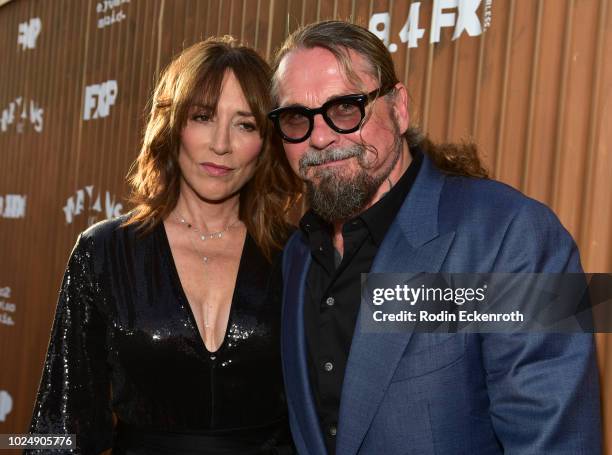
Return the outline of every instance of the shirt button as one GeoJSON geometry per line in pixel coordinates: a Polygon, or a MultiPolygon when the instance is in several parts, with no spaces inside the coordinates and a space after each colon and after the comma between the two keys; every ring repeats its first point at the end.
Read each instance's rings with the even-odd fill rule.
{"type": "Polygon", "coordinates": [[[335,437],[337,433],[337,429],[335,425],[331,425],[329,429],[329,434],[333,437],[335,437]]]}
{"type": "Polygon", "coordinates": [[[324,247],[322,246],[323,245],[319,246],[319,251],[322,252],[324,251],[324,247]]]}
{"type": "Polygon", "coordinates": [[[332,371],[333,367],[333,364],[331,362],[327,362],[324,364],[324,368],[326,372],[328,372],[332,371]]]}

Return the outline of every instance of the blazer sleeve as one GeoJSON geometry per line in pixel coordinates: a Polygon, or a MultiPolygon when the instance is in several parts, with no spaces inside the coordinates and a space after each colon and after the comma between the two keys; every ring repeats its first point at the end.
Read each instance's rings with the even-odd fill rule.
{"type": "MultiPolygon", "coordinates": [[[[93,238],[82,234],[78,239],[70,257],[61,287],[50,340],[29,433],[44,434],[76,434],[76,449],[72,453],[95,454],[112,447],[112,416],[110,408],[110,385],[106,357],[106,323],[99,306],[100,289],[94,277],[93,263],[94,259],[93,238]]],[[[33,450],[25,453],[40,453],[33,450]]]]}
{"type": "MultiPolygon", "coordinates": [[[[490,401],[490,413],[494,428],[505,454],[601,454],[601,431],[598,375],[593,334],[483,334],[481,343],[490,401]]],[[[573,239],[550,210],[537,202],[529,200],[517,213],[507,230],[496,260],[494,271],[508,273],[516,272],[541,273],[582,273],[579,254],[573,239]]]]}

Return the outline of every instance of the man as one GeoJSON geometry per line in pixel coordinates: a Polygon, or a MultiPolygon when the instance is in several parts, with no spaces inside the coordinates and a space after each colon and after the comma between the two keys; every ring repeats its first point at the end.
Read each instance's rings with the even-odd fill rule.
{"type": "Polygon", "coordinates": [[[599,393],[592,335],[373,333],[359,327],[361,272],[443,272],[448,273],[581,272],[576,245],[549,209],[506,186],[487,179],[472,147],[436,147],[409,128],[406,87],[397,79],[390,55],[380,40],[363,28],[343,22],[327,21],[299,29],[286,40],[277,56],[272,90],[279,107],[270,113],[293,170],[305,181],[309,208],[285,250],[283,268],[285,284],[282,344],[283,363],[292,432],[300,454],[523,454],[600,454],[599,393]]]}

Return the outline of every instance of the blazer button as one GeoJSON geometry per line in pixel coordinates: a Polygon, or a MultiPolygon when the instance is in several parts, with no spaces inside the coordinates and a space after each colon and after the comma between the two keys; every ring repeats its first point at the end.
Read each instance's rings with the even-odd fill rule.
{"type": "Polygon", "coordinates": [[[327,362],[324,364],[324,368],[326,372],[328,372],[332,371],[333,367],[333,364],[331,362],[327,362]]]}
{"type": "Polygon", "coordinates": [[[330,426],[329,431],[330,436],[335,437],[337,433],[337,429],[335,425],[331,425],[333,426],[330,426]]]}
{"type": "Polygon", "coordinates": [[[329,306],[333,306],[335,303],[335,299],[332,297],[328,297],[326,300],[326,304],[329,306]]]}

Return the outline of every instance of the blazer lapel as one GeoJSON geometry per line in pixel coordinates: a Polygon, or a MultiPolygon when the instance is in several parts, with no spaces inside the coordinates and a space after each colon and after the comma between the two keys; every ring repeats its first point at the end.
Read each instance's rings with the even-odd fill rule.
{"type": "Polygon", "coordinates": [[[295,443],[300,453],[316,455],[327,453],[321,432],[308,375],[307,351],[303,317],[306,280],[311,261],[310,251],[308,247],[303,241],[301,235],[297,234],[287,246],[283,263],[283,279],[284,283],[281,340],[282,359],[287,399],[289,408],[290,416],[299,429],[301,440],[296,439],[295,443]]]}
{"type": "MultiPolygon", "coordinates": [[[[374,416],[384,396],[390,381],[412,335],[411,329],[397,333],[368,333],[361,330],[361,319],[368,316],[360,309],[345,374],[340,408],[337,455],[352,455],[357,453],[374,416]]],[[[454,232],[438,233],[438,205],[445,177],[433,165],[425,155],[422,165],[414,185],[392,224],[378,252],[371,269],[371,273],[417,273],[422,272],[437,273],[442,265],[454,238],[454,232]]]]}

